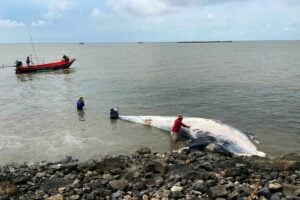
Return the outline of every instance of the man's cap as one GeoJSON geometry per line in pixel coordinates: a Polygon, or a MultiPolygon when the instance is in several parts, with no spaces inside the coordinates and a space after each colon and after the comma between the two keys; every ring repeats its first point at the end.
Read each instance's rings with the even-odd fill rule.
{"type": "Polygon", "coordinates": [[[178,118],[183,118],[183,116],[184,115],[180,114],[179,113],[178,118]]]}

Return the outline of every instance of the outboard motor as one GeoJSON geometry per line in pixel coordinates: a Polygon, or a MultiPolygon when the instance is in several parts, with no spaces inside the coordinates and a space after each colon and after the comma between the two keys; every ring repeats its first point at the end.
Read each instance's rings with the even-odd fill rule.
{"type": "Polygon", "coordinates": [[[118,109],[116,108],[111,108],[110,113],[110,119],[118,119],[119,117],[118,109]]]}
{"type": "Polygon", "coordinates": [[[22,65],[22,61],[15,60],[17,61],[14,63],[16,63],[16,67],[21,67],[22,65]]]}

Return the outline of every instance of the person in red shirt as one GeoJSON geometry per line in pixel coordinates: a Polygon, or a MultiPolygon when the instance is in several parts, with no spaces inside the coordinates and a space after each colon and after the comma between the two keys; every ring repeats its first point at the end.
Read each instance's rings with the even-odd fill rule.
{"type": "Polygon", "coordinates": [[[191,127],[187,125],[182,122],[183,118],[183,116],[182,115],[178,115],[178,117],[174,122],[174,124],[171,130],[171,136],[174,141],[176,141],[178,139],[178,135],[181,127],[182,126],[189,128],[191,127]]]}

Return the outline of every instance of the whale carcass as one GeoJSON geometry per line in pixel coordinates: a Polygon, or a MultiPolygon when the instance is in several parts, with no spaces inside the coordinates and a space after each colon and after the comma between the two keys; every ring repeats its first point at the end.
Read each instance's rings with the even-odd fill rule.
{"type": "MultiPolygon", "coordinates": [[[[192,140],[196,142],[195,146],[204,139],[209,142],[213,142],[223,149],[232,154],[237,155],[252,156],[254,155],[264,157],[265,153],[257,150],[255,145],[248,136],[248,135],[237,129],[231,126],[219,121],[210,119],[191,117],[187,117],[183,119],[184,123],[191,126],[189,129],[184,127],[181,128],[182,131],[186,133],[192,140]]],[[[161,129],[166,131],[170,131],[176,117],[154,116],[122,116],[122,115],[118,118],[128,121],[142,124],[147,125],[161,129]]]]}

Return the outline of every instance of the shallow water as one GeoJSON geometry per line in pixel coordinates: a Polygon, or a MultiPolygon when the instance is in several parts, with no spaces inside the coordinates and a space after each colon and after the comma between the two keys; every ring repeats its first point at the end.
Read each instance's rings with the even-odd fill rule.
{"type": "MultiPolygon", "coordinates": [[[[117,154],[130,153],[141,147],[148,146],[159,152],[169,150],[171,146],[168,133],[141,125],[121,121],[113,122],[108,118],[110,107],[118,107],[122,115],[151,115],[174,116],[181,112],[186,116],[200,117],[220,120],[241,130],[256,135],[261,142],[258,149],[274,156],[291,152],[300,151],[300,47],[300,41],[281,41],[276,42],[246,42],[187,44],[167,43],[123,44],[35,44],[39,63],[60,59],[63,54],[77,58],[71,69],[59,71],[32,74],[14,75],[14,68],[0,68],[0,129],[0,163],[48,160],[58,160],[67,155],[84,160],[101,157],[106,154],[117,154]],[[83,96],[86,104],[84,113],[76,112],[75,103],[79,96],[83,96]]],[[[32,46],[28,44],[1,44],[0,49],[1,56],[0,65],[12,65],[16,59],[25,61],[26,56],[33,54],[32,46]]]]}

